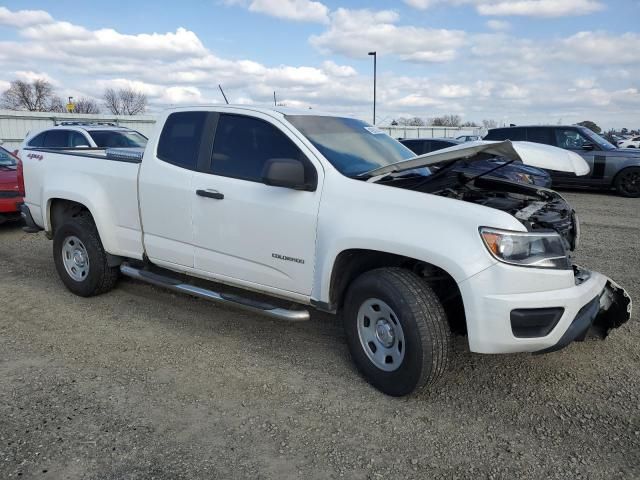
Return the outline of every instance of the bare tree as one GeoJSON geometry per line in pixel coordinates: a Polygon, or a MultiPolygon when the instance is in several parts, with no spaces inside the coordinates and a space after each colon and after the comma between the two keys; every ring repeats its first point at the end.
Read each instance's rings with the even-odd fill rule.
{"type": "Polygon", "coordinates": [[[134,115],[142,113],[146,110],[147,102],[147,98],[145,94],[130,88],[125,88],[117,90],[110,88],[105,90],[103,96],[103,100],[106,107],[112,114],[119,115],[134,115]]]}
{"type": "Polygon", "coordinates": [[[444,115],[440,117],[436,117],[431,120],[431,125],[436,126],[456,127],[460,126],[461,122],[461,118],[459,115],[455,115],[451,114],[452,115],[444,115]]]}
{"type": "Polygon", "coordinates": [[[46,110],[52,112],[60,113],[67,112],[66,107],[61,97],[57,96],[53,96],[50,101],[49,104],[49,108],[46,110]]]}
{"type": "Polygon", "coordinates": [[[492,129],[497,127],[498,126],[498,122],[492,119],[484,119],[483,118],[482,123],[485,129],[492,129]]]}
{"type": "Polygon", "coordinates": [[[479,126],[473,121],[468,121],[466,122],[465,122],[460,126],[465,127],[472,127],[474,128],[479,126]]]}
{"type": "Polygon", "coordinates": [[[64,111],[64,106],[60,97],[57,97],[52,86],[48,81],[41,79],[37,79],[32,82],[27,82],[20,80],[15,80],[11,82],[10,87],[0,95],[0,107],[13,110],[21,110],[45,112],[46,111],[64,111]]]}
{"type": "Polygon", "coordinates": [[[98,104],[95,100],[85,97],[81,97],[76,103],[75,101],[74,113],[85,114],[100,114],[100,108],[98,104]]]}
{"type": "Polygon", "coordinates": [[[396,126],[424,126],[426,123],[419,117],[405,118],[407,117],[400,117],[396,120],[394,120],[393,119],[392,126],[394,121],[396,126]]]}

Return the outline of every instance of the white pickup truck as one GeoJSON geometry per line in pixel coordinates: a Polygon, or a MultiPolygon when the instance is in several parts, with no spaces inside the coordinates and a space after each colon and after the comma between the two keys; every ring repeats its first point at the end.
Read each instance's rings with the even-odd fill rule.
{"type": "Polygon", "coordinates": [[[313,112],[229,106],[178,108],[164,113],[143,153],[131,150],[72,151],[26,147],[21,151],[27,197],[21,211],[30,231],[44,230],[53,241],[53,257],[62,282],[73,292],[86,297],[109,291],[122,274],[176,291],[293,321],[309,320],[305,306],[342,315],[351,356],[367,381],[389,395],[404,395],[438,380],[451,362],[451,333],[465,333],[473,353],[552,352],[592,332],[602,337],[631,318],[631,302],[624,290],[605,276],[573,265],[570,254],[579,241],[578,217],[561,196],[551,190],[494,178],[488,173],[471,177],[454,168],[461,163],[497,156],[535,166],[586,174],[589,168],[576,153],[525,142],[471,142],[417,157],[400,143],[364,121],[313,112]]]}

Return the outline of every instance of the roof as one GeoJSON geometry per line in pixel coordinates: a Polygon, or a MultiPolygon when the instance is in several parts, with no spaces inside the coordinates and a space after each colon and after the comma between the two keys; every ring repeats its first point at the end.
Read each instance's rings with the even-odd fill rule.
{"type": "Polygon", "coordinates": [[[405,141],[416,140],[421,141],[432,140],[449,142],[458,144],[462,142],[456,138],[446,137],[420,137],[416,138],[403,138],[399,141],[405,141]]]}
{"type": "Polygon", "coordinates": [[[271,107],[265,106],[240,105],[236,104],[201,104],[199,105],[183,106],[171,108],[167,110],[185,111],[194,110],[192,109],[205,110],[214,107],[215,109],[226,110],[224,109],[243,110],[261,113],[273,116],[275,114],[279,116],[290,115],[324,116],[337,117],[349,117],[349,115],[344,115],[310,109],[301,109],[282,106],[275,106],[271,107]]]}
{"type": "Polygon", "coordinates": [[[577,128],[575,127],[582,128],[587,128],[581,125],[554,125],[556,124],[550,125],[514,125],[501,127],[497,127],[489,129],[489,131],[494,130],[502,129],[519,128],[577,128]]]}
{"type": "Polygon", "coordinates": [[[59,129],[63,129],[76,128],[83,129],[87,131],[102,130],[110,130],[127,131],[132,129],[125,127],[121,126],[111,123],[89,122],[62,122],[52,127],[49,127],[42,130],[59,129]]]}

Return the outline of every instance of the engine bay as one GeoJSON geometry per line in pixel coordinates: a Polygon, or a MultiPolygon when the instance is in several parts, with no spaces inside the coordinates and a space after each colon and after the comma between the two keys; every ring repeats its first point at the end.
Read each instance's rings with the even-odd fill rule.
{"type": "Polygon", "coordinates": [[[519,183],[493,177],[484,177],[472,178],[458,172],[449,172],[449,174],[436,179],[432,182],[412,182],[405,180],[394,180],[393,185],[477,204],[503,211],[510,214],[520,221],[530,231],[555,231],[560,234],[564,241],[567,251],[573,251],[577,246],[579,235],[579,225],[574,210],[559,194],[552,190],[536,186],[519,183]]]}

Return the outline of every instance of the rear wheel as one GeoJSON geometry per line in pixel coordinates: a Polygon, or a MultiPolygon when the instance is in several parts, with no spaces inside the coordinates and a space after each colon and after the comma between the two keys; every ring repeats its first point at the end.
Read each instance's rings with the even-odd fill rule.
{"type": "Polygon", "coordinates": [[[630,167],[624,169],[618,173],[614,182],[614,187],[619,194],[626,197],[634,197],[632,198],[640,197],[640,167],[630,167]]]}
{"type": "Polygon", "coordinates": [[[419,388],[435,384],[446,370],[451,356],[451,335],[444,311],[436,295],[424,281],[412,272],[398,268],[384,268],[367,272],[355,280],[348,290],[343,314],[347,339],[352,357],[359,370],[370,383],[384,393],[394,396],[406,395],[419,388]]]}
{"type": "Polygon", "coordinates": [[[70,218],[55,230],[53,242],[53,255],[58,274],[67,288],[78,296],[88,297],[107,292],[114,287],[118,276],[118,268],[109,266],[107,256],[91,216],[87,214],[82,214],[78,216],[70,218]]]}

